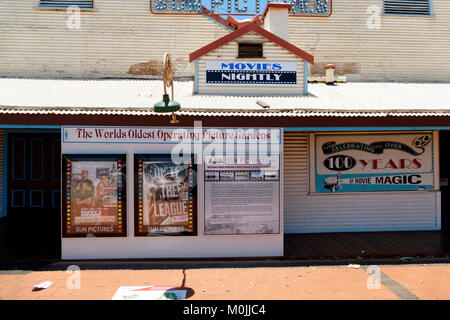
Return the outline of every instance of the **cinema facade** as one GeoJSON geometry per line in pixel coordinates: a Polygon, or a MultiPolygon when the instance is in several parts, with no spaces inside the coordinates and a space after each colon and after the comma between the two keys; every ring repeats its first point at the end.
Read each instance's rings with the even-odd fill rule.
{"type": "Polygon", "coordinates": [[[23,108],[3,109],[3,164],[3,226],[8,232],[8,244],[21,245],[17,251],[33,248],[33,252],[51,248],[57,253],[60,245],[62,259],[137,258],[260,257],[283,256],[283,238],[286,234],[385,231],[439,230],[444,229],[446,200],[442,195],[447,187],[445,116],[423,115],[407,112],[403,115],[376,113],[306,111],[295,115],[285,112],[250,111],[244,112],[177,111],[180,124],[171,127],[169,116],[146,111],[95,110],[91,107],[75,110],[57,108],[23,108]],[[95,189],[92,199],[80,204],[85,198],[81,194],[83,170],[95,189]],[[174,164],[171,155],[175,148],[194,150],[192,158],[184,158],[181,163],[174,164]],[[202,141],[180,142],[179,129],[190,137],[198,130],[202,141]],[[262,147],[269,150],[270,161],[251,156],[262,147]],[[203,135],[220,136],[215,141],[204,139],[203,135]],[[221,132],[237,136],[225,141],[221,132]],[[104,191],[102,197],[96,197],[100,184],[104,191]],[[261,141],[260,136],[270,139],[269,145],[261,141]]]}
{"type": "Polygon", "coordinates": [[[279,24],[279,15],[288,14],[289,5],[273,4],[263,13],[264,29],[258,19],[247,22],[223,37],[189,54],[194,81],[174,81],[170,98],[182,107],[174,112],[156,112],[154,107],[162,99],[164,84],[159,80],[78,80],[0,79],[2,154],[2,244],[8,256],[41,257],[45,255],[62,259],[283,257],[286,234],[442,230],[448,227],[447,199],[450,84],[341,82],[333,75],[312,83],[307,72],[315,57],[286,41],[287,26],[279,24]]]}
{"type": "MultiPolygon", "coordinates": [[[[227,257],[283,256],[283,235],[294,233],[316,233],[425,230],[440,230],[445,228],[446,212],[447,167],[447,116],[441,113],[405,111],[400,114],[381,111],[371,112],[260,110],[252,97],[247,111],[205,111],[183,108],[190,102],[179,99],[183,109],[177,113],[180,124],[170,125],[170,116],[143,109],[130,110],[87,106],[82,108],[58,107],[10,107],[2,109],[2,170],[3,174],[2,225],[8,236],[8,244],[23,245],[15,250],[53,248],[64,259],[131,258],[227,257]],[[100,183],[108,193],[103,197],[78,208],[74,198],[83,198],[77,188],[83,178],[83,170],[88,170],[88,178],[97,190],[100,183]],[[175,148],[184,148],[177,133],[178,129],[188,132],[191,138],[198,129],[203,141],[192,141],[193,157],[177,165],[172,164],[171,154],[175,148]],[[270,150],[271,162],[252,160],[252,144],[270,150]],[[173,183],[158,190],[158,182],[144,179],[157,176],[173,183]],[[222,138],[214,142],[203,138],[209,130],[222,138]],[[230,147],[221,132],[237,135],[229,139],[234,153],[225,153],[230,147]],[[211,149],[222,150],[227,157],[211,158],[211,149]],[[159,206],[154,213],[154,221],[148,220],[152,205],[159,206]],[[270,140],[270,144],[261,143],[260,135],[270,140]]],[[[47,90],[63,81],[35,80],[18,80],[23,86],[38,85],[47,90]]],[[[141,81],[124,81],[123,85],[141,87],[141,81]]],[[[117,83],[101,83],[105,90],[111,90],[117,83]]],[[[310,89],[320,91],[324,84],[312,84],[310,89]]],[[[186,83],[177,83],[173,85],[181,89],[186,83]]],[[[204,97],[210,104],[215,97],[204,97]]]]}

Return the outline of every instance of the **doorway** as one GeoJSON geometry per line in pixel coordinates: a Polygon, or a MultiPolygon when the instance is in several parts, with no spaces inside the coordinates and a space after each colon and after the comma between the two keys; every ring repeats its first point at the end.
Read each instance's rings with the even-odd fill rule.
{"type": "Polygon", "coordinates": [[[60,200],[61,144],[59,131],[40,131],[8,131],[6,136],[7,150],[7,165],[6,169],[7,182],[6,186],[7,220],[7,249],[6,256],[13,258],[60,258],[61,254],[60,200]]]}

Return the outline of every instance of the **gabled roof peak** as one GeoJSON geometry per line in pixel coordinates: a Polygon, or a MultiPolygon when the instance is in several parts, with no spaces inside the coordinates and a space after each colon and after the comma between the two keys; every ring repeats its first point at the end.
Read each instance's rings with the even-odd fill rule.
{"type": "Polygon", "coordinates": [[[289,42],[262,28],[255,23],[247,22],[246,24],[239,28],[235,31],[223,37],[218,39],[207,45],[193,52],[189,56],[189,61],[191,62],[216,49],[252,31],[264,37],[270,41],[278,45],[292,53],[298,56],[309,63],[314,64],[314,57],[310,54],[295,46],[289,42]]]}

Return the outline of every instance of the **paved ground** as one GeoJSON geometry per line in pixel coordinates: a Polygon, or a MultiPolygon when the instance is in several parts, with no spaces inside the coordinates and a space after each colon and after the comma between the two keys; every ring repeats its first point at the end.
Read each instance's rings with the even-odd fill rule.
{"type": "Polygon", "coordinates": [[[238,267],[234,268],[222,267],[198,267],[163,269],[134,268],[130,270],[125,267],[101,269],[80,265],[79,278],[75,278],[76,273],[69,273],[65,271],[66,266],[55,264],[52,271],[51,265],[46,271],[0,270],[0,298],[4,300],[29,299],[37,300],[46,299],[59,299],[110,300],[120,286],[185,286],[189,288],[188,299],[222,300],[253,299],[286,299],[290,300],[307,299],[355,299],[359,300],[398,299],[450,299],[450,264],[419,264],[366,266],[308,266],[238,267]],[[39,291],[32,291],[34,285],[46,281],[54,282],[49,288],[39,291]],[[374,278],[382,280],[377,282],[374,278]]]}

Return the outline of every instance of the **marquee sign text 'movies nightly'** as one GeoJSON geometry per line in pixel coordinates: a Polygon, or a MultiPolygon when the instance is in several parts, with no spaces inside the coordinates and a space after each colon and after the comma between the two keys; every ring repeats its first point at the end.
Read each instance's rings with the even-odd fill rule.
{"type": "Polygon", "coordinates": [[[297,62],[269,62],[241,61],[237,62],[229,61],[206,61],[206,84],[211,85],[254,85],[277,86],[291,86],[297,84],[297,62]]]}

